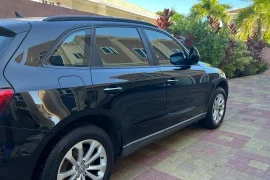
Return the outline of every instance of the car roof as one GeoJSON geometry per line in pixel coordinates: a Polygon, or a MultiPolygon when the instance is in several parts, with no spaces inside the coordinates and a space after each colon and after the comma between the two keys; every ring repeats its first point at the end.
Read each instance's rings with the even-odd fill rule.
{"type": "Polygon", "coordinates": [[[69,22],[84,21],[107,21],[112,22],[127,23],[131,23],[140,25],[144,25],[153,27],[157,27],[156,26],[150,23],[142,21],[130,19],[121,18],[106,16],[96,16],[78,15],[62,15],[60,16],[41,17],[26,17],[18,18],[4,19],[0,19],[0,21],[4,20],[19,21],[29,22],[32,23],[36,21],[51,22],[61,22],[66,21],[64,22],[71,21],[69,22]]]}

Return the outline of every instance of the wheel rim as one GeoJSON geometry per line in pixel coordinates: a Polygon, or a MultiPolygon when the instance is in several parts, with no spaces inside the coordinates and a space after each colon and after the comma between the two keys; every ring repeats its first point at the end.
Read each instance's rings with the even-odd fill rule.
{"type": "Polygon", "coordinates": [[[80,142],[75,145],[67,152],[62,161],[59,168],[57,176],[57,180],[102,180],[104,176],[106,169],[107,161],[107,157],[106,152],[104,148],[98,141],[92,140],[85,140],[80,142]]]}
{"type": "Polygon", "coordinates": [[[215,99],[213,103],[212,114],[213,119],[216,124],[218,124],[222,119],[224,114],[225,104],[225,99],[223,94],[218,94],[215,99]]]}

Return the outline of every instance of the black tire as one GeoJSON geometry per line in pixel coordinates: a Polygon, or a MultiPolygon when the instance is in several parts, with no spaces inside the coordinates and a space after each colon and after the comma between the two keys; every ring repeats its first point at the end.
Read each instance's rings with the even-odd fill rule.
{"type": "Polygon", "coordinates": [[[43,171],[40,177],[40,180],[57,180],[57,178],[58,170],[63,159],[68,151],[75,145],[80,142],[84,140],[90,139],[98,141],[104,148],[106,153],[107,159],[107,164],[103,179],[107,180],[110,178],[114,162],[114,152],[112,143],[108,135],[101,128],[94,126],[84,126],[73,130],[63,137],[56,145],[51,152],[46,161],[44,166],[43,171]]]}
{"type": "Polygon", "coordinates": [[[215,89],[210,100],[208,109],[207,113],[206,118],[203,119],[199,121],[200,125],[204,127],[205,128],[211,129],[215,129],[219,127],[221,124],[224,118],[226,111],[226,106],[227,96],[223,88],[219,87],[216,89],[215,89]],[[223,115],[221,119],[218,123],[215,122],[212,115],[212,111],[214,103],[215,98],[220,94],[222,94],[224,97],[225,103],[224,107],[224,111],[223,115]]]}

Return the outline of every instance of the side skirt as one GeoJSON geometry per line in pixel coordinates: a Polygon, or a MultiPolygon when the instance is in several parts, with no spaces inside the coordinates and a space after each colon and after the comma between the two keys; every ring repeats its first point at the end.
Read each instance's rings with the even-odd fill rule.
{"type": "Polygon", "coordinates": [[[120,159],[125,157],[134,152],[140,148],[149,144],[156,140],[161,138],[165,136],[163,135],[167,135],[172,133],[189,125],[195,122],[204,118],[205,118],[206,114],[207,113],[203,113],[196,116],[179,123],[162,130],[147,136],[140,139],[134,141],[122,147],[122,151],[120,155],[120,159]]]}

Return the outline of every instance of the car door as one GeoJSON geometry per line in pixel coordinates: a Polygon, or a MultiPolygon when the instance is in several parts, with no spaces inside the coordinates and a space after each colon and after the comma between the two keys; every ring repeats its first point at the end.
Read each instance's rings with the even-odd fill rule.
{"type": "Polygon", "coordinates": [[[97,105],[101,116],[105,116],[116,122],[122,136],[122,141],[125,148],[137,148],[142,145],[149,142],[154,138],[163,136],[166,125],[165,111],[166,95],[166,89],[161,71],[153,64],[150,50],[145,48],[145,40],[140,37],[140,32],[136,27],[102,26],[96,27],[95,34],[96,53],[91,70],[93,85],[97,92],[97,105]]]}
{"type": "Polygon", "coordinates": [[[161,31],[149,29],[145,29],[144,31],[149,41],[155,62],[157,63],[159,68],[163,73],[167,88],[167,100],[166,104],[167,124],[167,129],[175,127],[176,129],[183,125],[187,122],[198,119],[204,116],[206,111],[206,80],[207,76],[202,68],[197,64],[192,65],[188,66],[184,64],[177,66],[170,64],[170,55],[181,52],[184,54],[187,54],[185,48],[178,42],[167,34],[161,31]]]}

